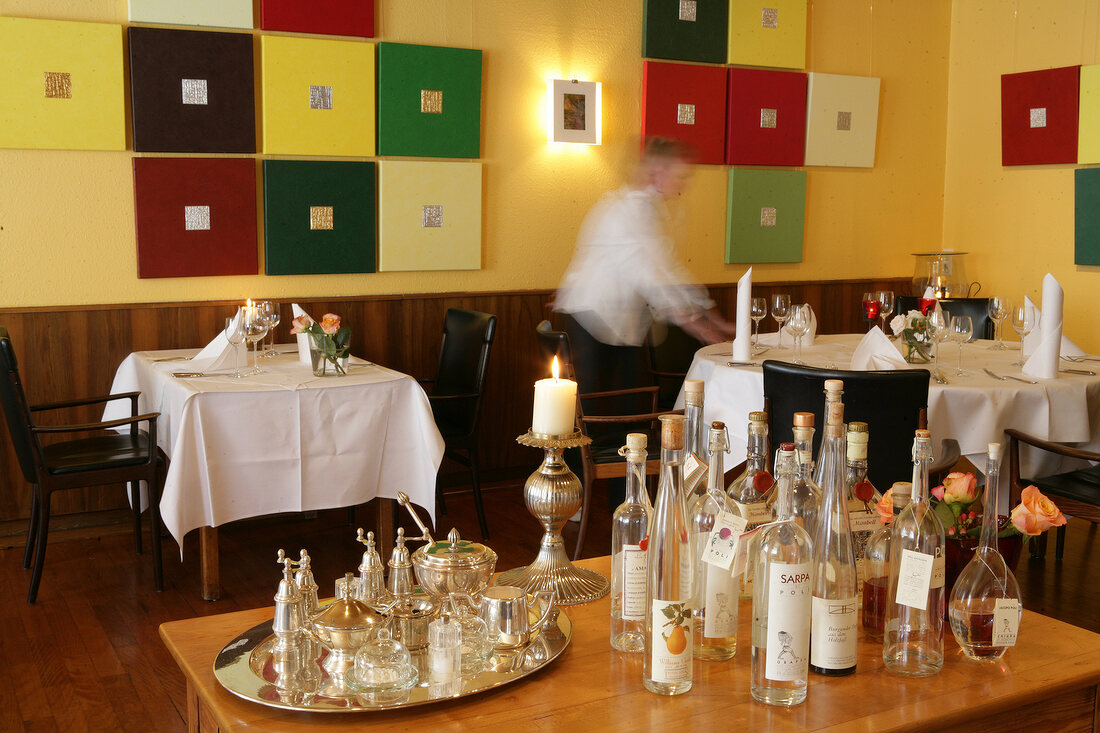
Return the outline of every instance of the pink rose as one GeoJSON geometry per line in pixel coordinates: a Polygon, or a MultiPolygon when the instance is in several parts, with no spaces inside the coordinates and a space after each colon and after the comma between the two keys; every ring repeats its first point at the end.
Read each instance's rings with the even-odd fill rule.
{"type": "Polygon", "coordinates": [[[341,320],[340,316],[330,313],[326,313],[323,317],[320,323],[320,327],[325,334],[332,335],[339,331],[341,320]]]}
{"type": "Polygon", "coordinates": [[[977,485],[975,476],[971,473],[952,472],[944,478],[942,499],[950,504],[958,503],[969,504],[977,498],[977,485]]]}
{"type": "Polygon", "coordinates": [[[943,485],[932,488],[931,493],[937,500],[942,501],[944,497],[944,492],[945,490],[943,485]]]}
{"type": "Polygon", "coordinates": [[[1066,519],[1055,504],[1033,485],[1025,488],[1021,495],[1021,503],[1011,511],[1011,520],[1013,524],[1023,535],[1038,535],[1052,527],[1066,525],[1066,519]]]}
{"type": "Polygon", "coordinates": [[[313,321],[308,316],[303,314],[294,318],[292,321],[292,327],[290,331],[291,336],[304,332],[313,321]]]}

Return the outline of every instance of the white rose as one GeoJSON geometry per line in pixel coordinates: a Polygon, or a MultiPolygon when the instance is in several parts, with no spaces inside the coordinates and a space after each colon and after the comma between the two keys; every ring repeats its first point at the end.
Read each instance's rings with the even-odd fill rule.
{"type": "Polygon", "coordinates": [[[890,327],[895,335],[899,335],[904,329],[906,325],[906,317],[902,315],[896,315],[890,322],[890,327]]]}

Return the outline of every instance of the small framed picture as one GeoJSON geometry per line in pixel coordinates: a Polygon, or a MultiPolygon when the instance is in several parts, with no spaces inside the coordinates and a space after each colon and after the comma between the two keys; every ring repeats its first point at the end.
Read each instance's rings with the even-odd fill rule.
{"type": "Polygon", "coordinates": [[[551,111],[550,138],[551,142],[560,142],[590,144],[601,144],[602,113],[601,86],[600,82],[583,82],[575,80],[552,80],[550,85],[551,99],[551,111]]]}

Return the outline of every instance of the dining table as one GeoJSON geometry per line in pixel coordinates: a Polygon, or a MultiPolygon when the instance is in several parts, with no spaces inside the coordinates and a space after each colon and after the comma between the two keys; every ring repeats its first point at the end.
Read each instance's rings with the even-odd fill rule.
{"type": "MultiPolygon", "coordinates": [[[[279,345],[273,358],[259,359],[262,372],[235,379],[232,368],[198,374],[189,364],[197,349],[133,352],[122,361],[114,377],[112,392],[140,391],[139,412],[160,412],[157,441],[169,461],[159,504],[164,527],[178,542],[182,556],[186,534],[199,528],[203,598],[214,600],[220,596],[217,527],[233,521],[286,512],[303,512],[359,505],[377,497],[396,499],[401,490],[434,518],[436,474],[445,448],[424,389],[409,375],[359,359],[351,358],[345,375],[319,377],[300,359],[295,345],[279,345]]],[[[109,404],[103,419],[113,419],[120,408],[109,404]]],[[[392,501],[384,503],[392,516],[392,501]]]]}
{"type": "MultiPolygon", "coordinates": [[[[992,348],[994,341],[979,339],[962,344],[962,367],[966,375],[955,375],[958,344],[943,344],[938,368],[946,383],[930,380],[928,399],[928,425],[934,440],[953,438],[959,442],[962,455],[981,470],[989,442],[1005,442],[1004,430],[1011,427],[1048,441],[1067,444],[1093,451],[1100,449],[1100,375],[1085,372],[1099,372],[1100,361],[1064,362],[1057,379],[1038,379],[1024,374],[1013,364],[1021,355],[1015,343],[1000,351],[992,348]]],[[[731,456],[745,456],[749,412],[763,409],[763,385],[762,364],[765,359],[794,362],[791,338],[785,337],[782,350],[773,344],[747,362],[734,362],[729,341],[699,348],[685,378],[704,380],[704,421],[720,420],[728,426],[731,456]]],[[[863,334],[817,335],[811,345],[802,347],[802,360],[807,366],[847,370],[863,334]]],[[[1079,468],[1083,462],[1022,448],[1023,475],[1041,475],[1079,468]]],[[[934,364],[912,364],[911,368],[935,368],[934,364]]],[[[682,390],[675,406],[683,407],[682,390]]],[[[1002,481],[1007,482],[1007,471],[1001,471],[1002,481]]]]}

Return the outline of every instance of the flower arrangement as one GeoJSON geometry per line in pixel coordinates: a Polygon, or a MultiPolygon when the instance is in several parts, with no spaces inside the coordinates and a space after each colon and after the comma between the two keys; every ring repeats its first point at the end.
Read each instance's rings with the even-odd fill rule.
{"type": "MultiPolygon", "coordinates": [[[[980,537],[982,518],[982,498],[973,473],[952,472],[946,476],[943,484],[932,489],[931,505],[945,527],[946,536],[950,538],[976,538],[980,537]]],[[[1066,519],[1054,502],[1032,485],[1022,491],[1020,504],[1012,509],[1010,517],[1003,521],[998,528],[998,537],[1006,537],[1014,535],[1037,536],[1050,528],[1065,525],[1066,519]]],[[[876,508],[883,523],[888,524],[893,520],[891,491],[887,490],[876,508]]]]}
{"type": "Polygon", "coordinates": [[[932,335],[933,328],[929,317],[919,310],[911,310],[905,315],[899,314],[890,321],[890,326],[895,336],[902,336],[906,346],[906,361],[913,363],[927,363],[931,358],[932,335]]]}
{"type": "Polygon", "coordinates": [[[338,374],[347,374],[342,362],[348,357],[350,349],[350,328],[341,324],[341,317],[331,313],[326,313],[319,324],[306,315],[295,317],[292,322],[291,334],[308,333],[313,339],[314,373],[324,373],[326,365],[330,363],[338,374]]]}

